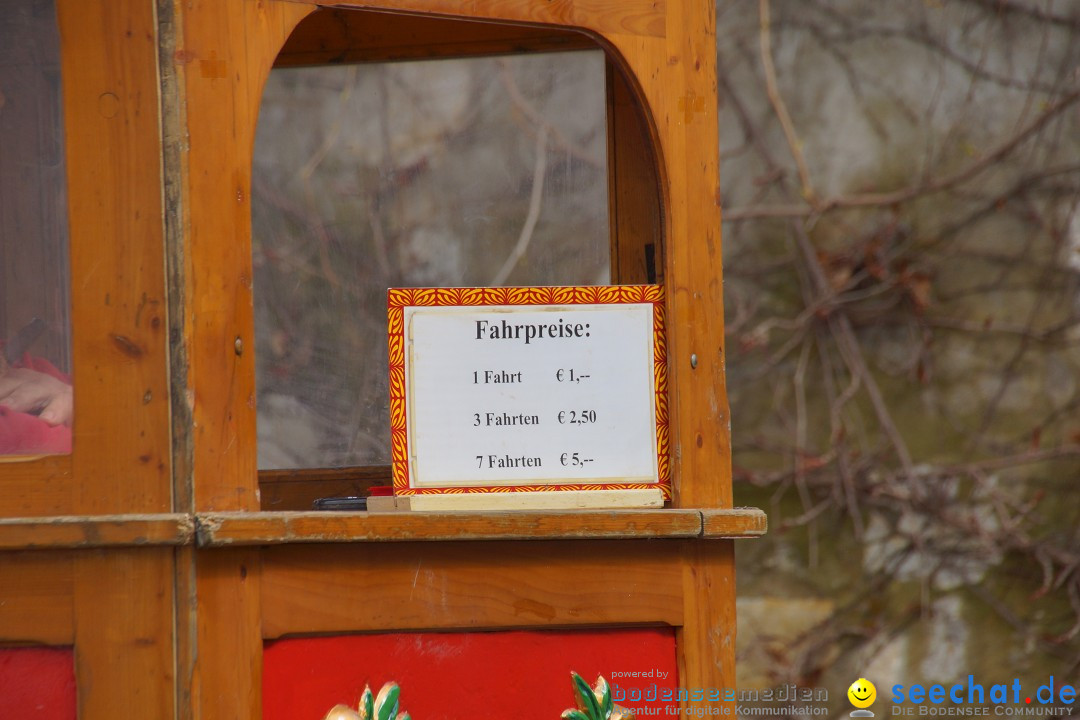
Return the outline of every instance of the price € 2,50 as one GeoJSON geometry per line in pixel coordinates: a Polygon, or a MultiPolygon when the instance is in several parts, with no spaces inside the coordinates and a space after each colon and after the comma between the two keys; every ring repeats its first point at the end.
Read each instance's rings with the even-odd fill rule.
{"type": "Polygon", "coordinates": [[[583,425],[595,423],[597,418],[596,410],[571,410],[569,411],[560,411],[558,415],[558,422],[562,424],[583,425]]]}

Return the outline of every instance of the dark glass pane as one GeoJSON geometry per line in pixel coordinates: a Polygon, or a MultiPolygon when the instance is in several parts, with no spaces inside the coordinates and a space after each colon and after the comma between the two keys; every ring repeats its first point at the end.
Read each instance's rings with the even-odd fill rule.
{"type": "Polygon", "coordinates": [[[54,3],[42,0],[15,0],[5,3],[0,19],[0,343],[0,454],[69,453],[71,441],[72,392],[70,374],[69,274],[65,163],[58,32],[54,3]]]}

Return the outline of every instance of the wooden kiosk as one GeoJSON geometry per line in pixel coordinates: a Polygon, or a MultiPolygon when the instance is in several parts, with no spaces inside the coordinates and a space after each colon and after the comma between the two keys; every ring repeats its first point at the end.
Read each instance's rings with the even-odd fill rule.
{"type": "MultiPolygon", "coordinates": [[[[7,455],[0,464],[0,687],[24,686],[45,696],[59,691],[18,659],[37,648],[61,648],[72,669],[78,718],[262,718],[265,645],[281,638],[554,629],[568,633],[658,626],[670,634],[680,688],[733,688],[735,637],[733,539],[765,532],[761,511],[732,508],[729,425],[725,390],[713,6],[709,3],[643,0],[321,0],[55,0],[56,71],[60,78],[70,270],[70,373],[75,399],[70,453],[7,455]],[[663,509],[382,514],[305,512],[312,497],[365,488],[372,476],[327,468],[260,475],[256,460],[255,347],[252,305],[251,168],[261,90],[273,66],[542,52],[587,47],[603,50],[607,66],[608,162],[612,281],[663,285],[667,309],[672,498],[663,509]]],[[[0,72],[0,92],[11,110],[26,59],[8,57],[0,72]]],[[[568,685],[535,688],[565,708],[573,703],[568,685]]],[[[611,658],[600,671],[634,670],[641,662],[611,658]]],[[[372,684],[397,678],[376,661],[372,684]]],[[[447,718],[476,714],[486,701],[449,712],[447,718]]],[[[682,708],[725,705],[689,696],[682,708]]],[[[403,706],[423,690],[403,683],[403,706]]],[[[9,338],[19,323],[4,317],[9,338]]]]}

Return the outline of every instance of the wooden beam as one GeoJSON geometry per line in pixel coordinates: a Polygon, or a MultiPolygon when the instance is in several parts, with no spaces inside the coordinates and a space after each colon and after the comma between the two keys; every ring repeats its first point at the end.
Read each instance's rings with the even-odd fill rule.
{"type": "Polygon", "coordinates": [[[217,0],[194,0],[175,4],[178,38],[173,70],[186,99],[182,121],[187,144],[179,168],[170,168],[170,177],[179,176],[185,214],[181,246],[173,246],[171,262],[183,268],[185,307],[181,336],[188,365],[179,369],[173,394],[187,398],[191,413],[190,459],[192,483],[177,482],[192,494],[179,500],[179,506],[200,511],[257,510],[259,506],[255,449],[256,445],[254,327],[252,303],[251,184],[252,154],[262,88],[279,49],[298,22],[315,9],[311,5],[283,2],[221,2],[217,0]]]}
{"type": "Polygon", "coordinates": [[[375,62],[492,55],[513,53],[563,51],[597,47],[596,42],[583,33],[560,28],[497,24],[417,15],[405,23],[399,14],[370,11],[326,8],[314,13],[299,24],[283,46],[274,63],[275,67],[285,67],[337,63],[375,62]]]}
{"type": "MultiPolygon", "coordinates": [[[[704,687],[735,687],[736,619],[734,541],[686,542],[682,544],[683,555],[679,564],[681,575],[683,622],[676,630],[676,644],[678,648],[678,675],[681,686],[693,688],[704,687]]],[[[716,703],[705,701],[685,701],[680,715],[693,717],[692,708],[717,707],[716,703]]],[[[720,706],[730,708],[725,715],[735,717],[734,702],[721,700],[720,706]]]]}
{"type": "Polygon", "coordinates": [[[759,537],[767,533],[767,517],[763,510],[756,508],[743,507],[728,509],[707,509],[701,510],[703,524],[701,536],[706,539],[715,539],[732,538],[730,539],[759,537]]]}
{"type": "Polygon", "coordinates": [[[216,547],[310,543],[340,543],[463,540],[549,540],[675,538],[721,539],[760,536],[766,532],[766,517],[762,511],[754,508],[731,509],[671,509],[489,512],[302,512],[208,513],[197,516],[197,534],[199,547],[216,547]]]}
{"type": "Polygon", "coordinates": [[[556,512],[534,511],[506,512],[403,512],[381,513],[352,512],[246,513],[222,513],[201,515],[198,520],[198,541],[202,547],[323,542],[442,540],[511,540],[613,538],[684,538],[700,536],[702,523],[700,513],[692,510],[599,510],[556,512]]]}
{"type": "Polygon", "coordinates": [[[209,720],[258,720],[263,717],[261,688],[263,647],[260,631],[260,551],[250,548],[216,550],[209,552],[185,549],[179,554],[186,564],[180,568],[182,574],[178,589],[183,592],[184,602],[178,609],[178,630],[182,639],[179,651],[179,684],[181,716],[209,720]]]}
{"type": "Polygon", "coordinates": [[[78,694],[78,717],[91,720],[126,717],[173,718],[175,705],[173,552],[171,548],[113,548],[105,550],[82,551],[75,554],[75,590],[74,597],[76,682],[78,694]]]}
{"type": "Polygon", "coordinates": [[[105,516],[69,516],[18,518],[0,518],[0,550],[21,549],[42,549],[141,546],[178,546],[192,543],[194,536],[194,517],[182,514],[141,515],[134,514],[105,516]]]}
{"type": "Polygon", "coordinates": [[[585,28],[595,32],[647,37],[664,37],[667,32],[667,5],[674,4],[668,0],[575,0],[563,2],[504,0],[296,0],[304,3],[355,8],[374,8],[418,15],[468,16],[473,19],[511,23],[542,24],[585,28]]]}
{"type": "Polygon", "coordinates": [[[142,0],[60,0],[56,6],[61,37],[71,250],[73,381],[75,404],[72,464],[74,514],[103,514],[129,512],[158,513],[171,510],[170,408],[161,190],[162,179],[157,67],[157,32],[153,4],[142,0]]]}

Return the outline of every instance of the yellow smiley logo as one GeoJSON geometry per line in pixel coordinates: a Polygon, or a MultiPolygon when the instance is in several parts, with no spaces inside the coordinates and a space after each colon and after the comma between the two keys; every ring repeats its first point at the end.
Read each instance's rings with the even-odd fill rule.
{"type": "Polygon", "coordinates": [[[848,688],[847,695],[850,702],[857,708],[866,708],[873,704],[876,698],[876,688],[870,681],[864,678],[859,678],[848,688]]]}

